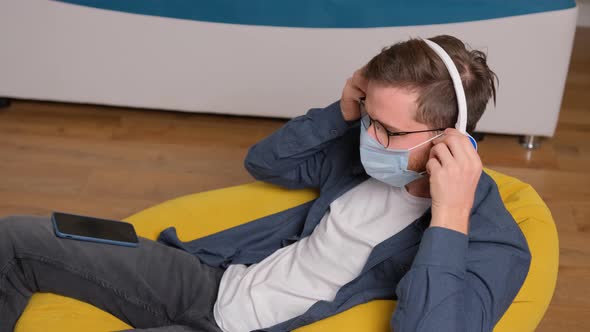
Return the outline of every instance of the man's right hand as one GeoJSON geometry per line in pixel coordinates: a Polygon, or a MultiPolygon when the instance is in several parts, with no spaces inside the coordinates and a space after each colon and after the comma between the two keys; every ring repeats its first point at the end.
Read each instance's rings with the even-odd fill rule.
{"type": "Polygon", "coordinates": [[[355,71],[352,77],[348,78],[344,87],[340,101],[340,107],[345,121],[354,121],[360,119],[359,98],[366,96],[366,92],[368,83],[367,79],[363,75],[366,65],[355,71]]]}

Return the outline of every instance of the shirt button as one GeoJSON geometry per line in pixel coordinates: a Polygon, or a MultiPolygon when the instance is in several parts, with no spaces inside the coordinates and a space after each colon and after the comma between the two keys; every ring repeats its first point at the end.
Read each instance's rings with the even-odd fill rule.
{"type": "Polygon", "coordinates": [[[338,130],[333,129],[329,132],[334,136],[336,136],[338,132],[336,131],[338,130]]]}

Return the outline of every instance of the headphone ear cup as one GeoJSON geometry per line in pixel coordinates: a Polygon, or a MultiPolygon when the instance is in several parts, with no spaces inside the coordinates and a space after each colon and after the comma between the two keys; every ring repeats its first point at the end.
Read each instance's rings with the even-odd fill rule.
{"type": "Polygon", "coordinates": [[[470,140],[472,144],[476,151],[477,151],[477,142],[471,135],[467,134],[466,135],[470,140]]]}

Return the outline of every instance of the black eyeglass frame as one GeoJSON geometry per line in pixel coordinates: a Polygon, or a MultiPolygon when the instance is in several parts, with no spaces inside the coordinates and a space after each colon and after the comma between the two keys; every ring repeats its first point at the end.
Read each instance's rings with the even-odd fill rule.
{"type": "MultiPolygon", "coordinates": [[[[414,131],[396,132],[392,132],[387,129],[382,123],[377,120],[372,119],[366,111],[363,112],[363,108],[366,110],[365,105],[365,101],[366,97],[361,97],[359,100],[359,106],[361,113],[361,120],[360,118],[361,123],[365,129],[369,128],[372,122],[376,123],[384,129],[387,135],[387,144],[385,145],[381,142],[380,142],[386,149],[389,145],[390,141],[389,137],[396,136],[404,136],[409,134],[426,132],[439,131],[443,131],[447,128],[443,128],[424,130],[414,131]],[[362,119],[365,116],[367,116],[369,120],[369,125],[367,126],[362,119]]],[[[378,137],[376,130],[376,126],[374,126],[375,137],[378,137]]]]}

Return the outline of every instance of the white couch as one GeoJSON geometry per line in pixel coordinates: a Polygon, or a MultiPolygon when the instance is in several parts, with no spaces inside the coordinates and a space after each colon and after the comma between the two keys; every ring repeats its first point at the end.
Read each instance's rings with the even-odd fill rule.
{"type": "MultiPolygon", "coordinates": [[[[496,108],[487,111],[476,129],[481,132],[539,136],[553,136],[562,99],[576,24],[577,8],[573,0],[554,0],[560,5],[550,10],[535,8],[535,3],[547,5],[549,1],[496,2],[498,6],[519,6],[532,5],[531,13],[522,14],[509,8],[498,8],[511,14],[506,16],[490,14],[494,1],[482,0],[488,7],[465,8],[473,1],[460,0],[446,3],[441,0],[430,1],[442,4],[441,8],[413,8],[407,16],[424,13],[442,21],[425,25],[423,15],[417,15],[416,24],[373,27],[369,14],[358,12],[361,27],[339,27],[337,18],[320,27],[306,26],[305,22],[293,27],[279,26],[271,21],[256,25],[234,13],[233,21],[241,24],[222,22],[219,18],[206,21],[169,13],[162,17],[152,13],[148,15],[95,8],[57,1],[35,0],[3,0],[0,4],[0,97],[63,101],[173,110],[291,118],[305,113],[309,108],[325,106],[339,98],[346,79],[359,67],[386,46],[409,37],[430,37],[441,34],[450,34],[487,53],[490,67],[499,75],[500,83],[496,108]],[[454,13],[463,8],[477,19],[472,20],[454,13]]],[[[395,11],[398,20],[413,20],[395,11]]],[[[85,1],[112,5],[115,1],[85,1]]],[[[346,11],[344,5],[333,12],[346,11]]],[[[269,14],[265,19],[281,19],[269,14]]],[[[354,1],[344,0],[349,6],[354,1]]]]}

